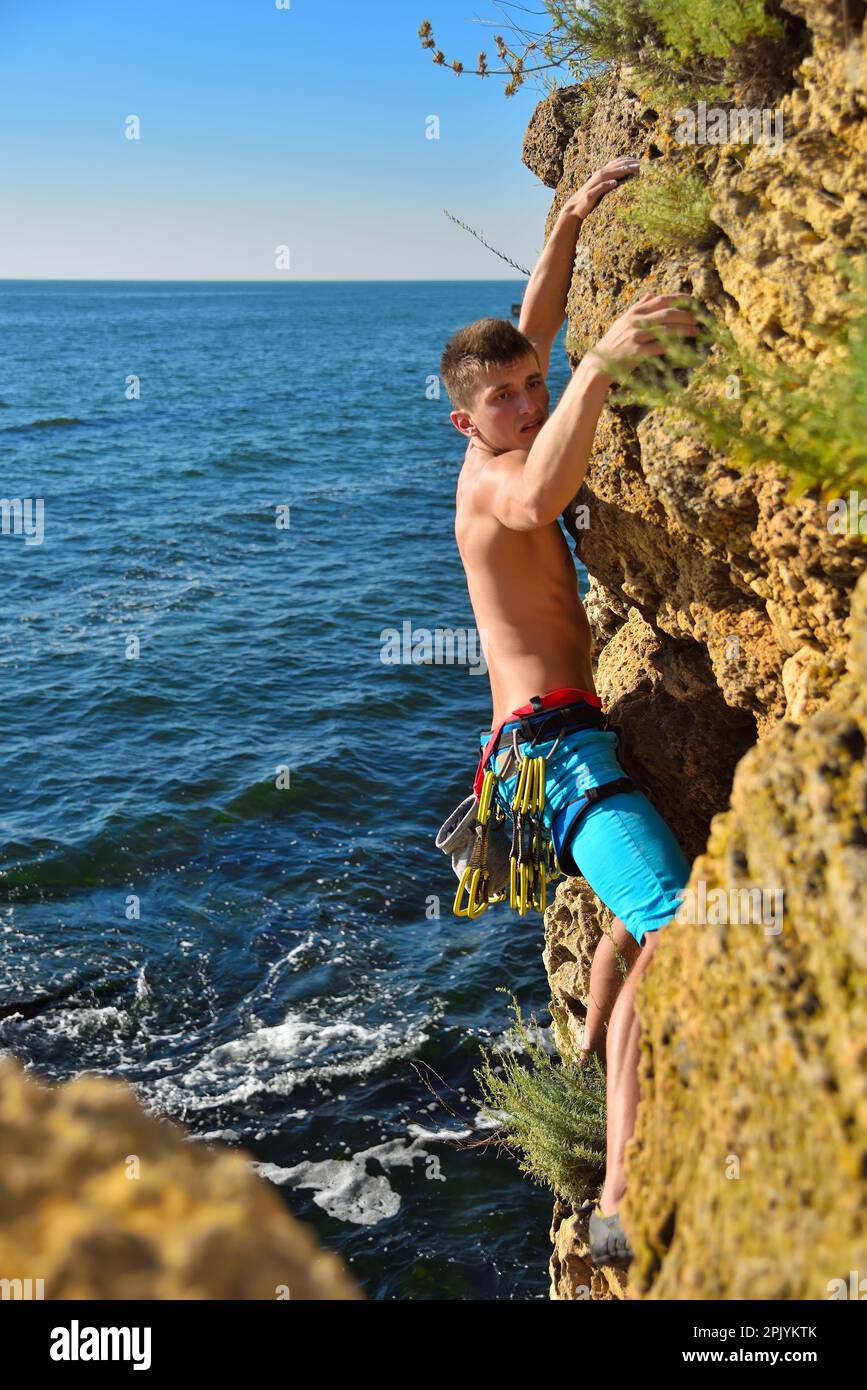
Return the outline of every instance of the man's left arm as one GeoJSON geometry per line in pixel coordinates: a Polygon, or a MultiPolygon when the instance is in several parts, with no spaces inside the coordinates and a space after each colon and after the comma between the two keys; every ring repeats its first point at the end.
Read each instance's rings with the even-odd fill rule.
{"type": "Polygon", "coordinates": [[[553,343],[565,320],[567,299],[573,273],[577,240],[581,225],[605,195],[617,187],[620,181],[638,173],[639,159],[624,157],[607,164],[597,171],[561,209],[551,234],[529,281],[523,300],[519,328],[532,343],[538,355],[543,373],[547,372],[553,343]]]}

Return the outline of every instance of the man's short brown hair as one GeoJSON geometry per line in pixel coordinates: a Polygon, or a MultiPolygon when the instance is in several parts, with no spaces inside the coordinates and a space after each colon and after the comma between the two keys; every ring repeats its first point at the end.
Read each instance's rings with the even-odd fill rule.
{"type": "Polygon", "coordinates": [[[454,409],[471,410],[480,375],[490,368],[509,366],[530,354],[536,355],[532,342],[508,320],[489,317],[475,322],[458,332],[448,343],[442,356],[440,373],[454,409]]]}

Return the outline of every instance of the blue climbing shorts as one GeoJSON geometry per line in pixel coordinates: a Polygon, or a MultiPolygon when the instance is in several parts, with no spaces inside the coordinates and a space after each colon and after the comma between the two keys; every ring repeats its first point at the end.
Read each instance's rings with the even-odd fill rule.
{"type": "MultiPolygon", "coordinates": [[[[617,792],[585,809],[583,801],[572,801],[589,787],[599,786],[626,776],[617,756],[617,735],[613,730],[569,729],[562,736],[552,759],[553,738],[531,745],[519,739],[519,751],[547,757],[546,798],[543,820],[550,833],[560,867],[566,875],[581,874],[604,904],[620,919],[640,946],[647,933],[661,928],[675,918],[691,870],[673,834],[650,801],[638,790],[617,792]]],[[[497,801],[509,817],[518,774],[497,778],[497,801]]],[[[504,748],[489,765],[499,773],[510,764],[510,751],[504,748]]],[[[504,732],[519,728],[520,720],[505,724],[504,732]]],[[[490,729],[481,734],[482,749],[490,738],[490,729]]]]}

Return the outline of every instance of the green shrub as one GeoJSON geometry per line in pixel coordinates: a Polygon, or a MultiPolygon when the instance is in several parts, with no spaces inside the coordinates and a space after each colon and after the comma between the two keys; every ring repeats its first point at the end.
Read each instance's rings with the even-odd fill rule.
{"type": "Polygon", "coordinates": [[[558,83],[558,69],[580,80],[606,69],[613,62],[629,62],[667,106],[675,87],[678,102],[699,99],[728,99],[734,80],[750,76],[751,70],[779,81],[780,53],[762,54],[756,51],[759,40],[772,47],[785,45],[786,31],[780,20],[766,12],[764,0],[579,0],[545,0],[540,10],[508,6],[522,13],[506,26],[511,38],[494,34],[497,68],[486,51],[479,54],[474,65],[447,57],[437,44],[429,19],[422,22],[419,33],[423,47],[431,50],[434,62],[459,74],[472,73],[485,78],[495,72],[509,78],[503,90],[511,97],[530,76],[549,90],[558,83]],[[538,30],[532,27],[532,15],[539,15],[543,22],[538,30]]]}
{"type": "Polygon", "coordinates": [[[561,33],[566,41],[577,44],[579,52],[595,62],[638,58],[646,46],[673,71],[697,59],[724,59],[757,38],[782,38],[785,32],[779,20],[767,13],[764,0],[588,0],[579,7],[564,0],[545,0],[551,20],[551,33],[561,33]]]}
{"type": "Polygon", "coordinates": [[[625,401],[661,410],[665,426],[673,437],[691,431],[742,471],[761,464],[776,463],[791,479],[790,495],[796,496],[814,487],[823,499],[867,487],[867,258],[852,268],[839,267],[850,281],[848,318],[832,333],[813,326],[813,333],[824,341],[824,357],[786,361],[760,358],[739,348],[732,335],[704,315],[703,348],[673,342],[664,358],[646,359],[630,377],[623,371],[621,396],[625,401]],[[681,369],[691,367],[684,381],[681,369]]]}
{"type": "Polygon", "coordinates": [[[741,102],[762,105],[783,91],[792,60],[791,37],[782,21],[767,10],[764,0],[596,0],[570,15],[567,6],[548,7],[558,48],[573,72],[582,75],[585,70],[604,69],[615,59],[631,65],[630,86],[659,111],[669,111],[704,100],[709,103],[730,101],[737,88],[741,102]]]}
{"type": "Polygon", "coordinates": [[[502,1122],[495,1141],[504,1148],[518,1151],[520,1169],[533,1180],[578,1205],[596,1190],[606,1155],[606,1074],[593,1054],[581,1068],[571,1059],[554,1059],[529,1035],[516,999],[511,1002],[517,1020],[507,1039],[513,1045],[487,1054],[482,1048],[482,1067],[474,1073],[483,1093],[477,1103],[482,1114],[502,1122]],[[515,1046],[520,1046],[529,1060],[529,1066],[520,1061],[515,1046]]]}
{"type": "Polygon", "coordinates": [[[779,21],[766,13],[764,0],[641,0],[643,11],[668,48],[680,61],[685,62],[698,56],[726,58],[738,47],[757,37],[782,37],[783,29],[779,21]]]}
{"type": "Polygon", "coordinates": [[[579,7],[571,0],[546,0],[546,8],[551,18],[553,32],[561,31],[567,37],[567,41],[578,45],[582,54],[588,59],[599,62],[621,59],[640,50],[643,42],[652,33],[652,24],[641,0],[588,0],[579,7]]]}
{"type": "Polygon", "coordinates": [[[626,187],[621,207],[623,220],[641,231],[648,244],[657,250],[675,249],[692,244],[700,244],[708,238],[713,226],[710,216],[710,194],[706,181],[694,173],[679,173],[676,168],[665,168],[658,165],[644,169],[639,177],[626,187]]]}
{"type": "Polygon", "coordinates": [[[599,72],[588,78],[581,84],[579,94],[561,108],[564,114],[575,130],[590,119],[610,81],[610,72],[599,72]]]}

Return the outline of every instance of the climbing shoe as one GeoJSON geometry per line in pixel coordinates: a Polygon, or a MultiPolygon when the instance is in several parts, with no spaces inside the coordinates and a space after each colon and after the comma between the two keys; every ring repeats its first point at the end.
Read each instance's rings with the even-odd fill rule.
{"type": "Polygon", "coordinates": [[[605,1217],[597,1205],[592,1210],[589,1222],[590,1257],[596,1267],[628,1265],[634,1257],[634,1253],[621,1226],[619,1211],[605,1217]]]}

